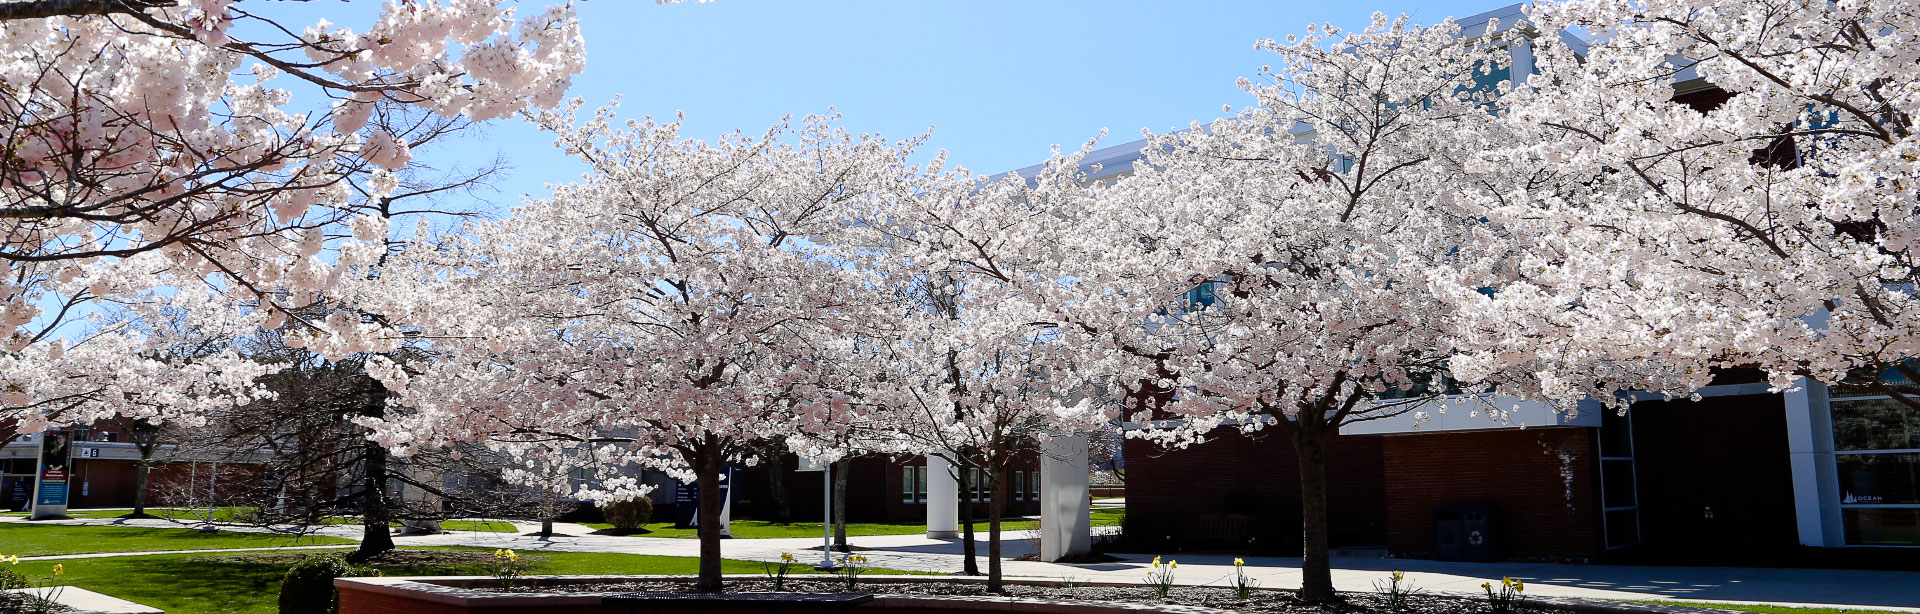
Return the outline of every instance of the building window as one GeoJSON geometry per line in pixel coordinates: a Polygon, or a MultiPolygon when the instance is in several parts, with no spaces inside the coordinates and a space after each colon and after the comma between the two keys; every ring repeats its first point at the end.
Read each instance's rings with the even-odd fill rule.
{"type": "Polygon", "coordinates": [[[1015,471],[1013,475],[1013,487],[1014,499],[1023,501],[1027,499],[1025,484],[1026,472],[1022,471],[1015,471]]]}
{"type": "Polygon", "coordinates": [[[969,501],[978,502],[988,500],[988,486],[986,483],[985,474],[980,468],[968,468],[968,489],[970,492],[969,501]]]}
{"type": "Polygon", "coordinates": [[[1189,312],[1202,310],[1215,304],[1218,300],[1218,291],[1225,287],[1225,282],[1217,281],[1208,281],[1199,284],[1184,294],[1182,298],[1182,306],[1184,310],[1189,312]]]}
{"type": "Polygon", "coordinates": [[[1037,501],[1040,499],[1039,492],[1041,480],[1041,472],[1037,471],[1032,471],[1028,486],[1028,495],[1031,500],[1037,501]]]}
{"type": "Polygon", "coordinates": [[[1920,546],[1920,412],[1887,396],[1855,396],[1832,399],[1829,406],[1833,429],[1837,481],[1840,487],[1843,533],[1846,544],[1866,546],[1920,546]]]}
{"type": "Polygon", "coordinates": [[[928,467],[924,466],[907,465],[902,468],[902,488],[903,502],[910,503],[925,503],[927,498],[928,467]]]}

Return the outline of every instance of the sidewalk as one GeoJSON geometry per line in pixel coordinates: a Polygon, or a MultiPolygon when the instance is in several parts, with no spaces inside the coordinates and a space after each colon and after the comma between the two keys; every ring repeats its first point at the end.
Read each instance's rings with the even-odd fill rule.
{"type": "MultiPolygon", "coordinates": [[[[1762,568],[1624,566],[1510,563],[1456,563],[1400,559],[1335,558],[1334,583],[1338,590],[1364,592],[1397,569],[1422,590],[1440,594],[1481,594],[1480,583],[1506,576],[1526,581],[1528,595],[1630,600],[1689,600],[1920,611],[1920,572],[1762,568]]],[[[522,535],[539,529],[537,524],[517,524],[517,533],[455,532],[440,535],[394,536],[398,546],[472,546],[513,549],[524,552],[592,552],[697,557],[698,540],[682,538],[616,537],[590,535],[589,527],[557,522],[554,531],[574,537],[539,538],[522,535]]],[[[931,539],[917,535],[850,537],[852,545],[873,549],[862,552],[873,567],[952,574],[961,568],[961,542],[957,539],[931,539]]],[[[1102,582],[1136,583],[1144,579],[1152,554],[1124,555],[1117,562],[1074,565],[1008,560],[1002,563],[1007,576],[1102,582]]],[[[819,559],[818,538],[789,539],[731,539],[721,543],[725,558],[776,561],[786,552],[808,563],[819,559]]],[[[1180,585],[1224,585],[1233,572],[1231,555],[1179,555],[1167,557],[1182,561],[1176,578],[1180,585]]],[[[1298,588],[1300,577],[1300,558],[1247,557],[1246,571],[1265,588],[1298,588]]],[[[1037,550],[1024,531],[1009,531],[1003,542],[1003,555],[1009,559],[1037,550]]],[[[74,520],[50,522],[61,524],[180,527],[167,521],[74,520]]],[[[325,527],[319,534],[358,538],[359,527],[325,527]]],[[[986,545],[983,535],[977,547],[983,559],[986,545]]],[[[25,522],[11,517],[0,522],[25,522]]]]}

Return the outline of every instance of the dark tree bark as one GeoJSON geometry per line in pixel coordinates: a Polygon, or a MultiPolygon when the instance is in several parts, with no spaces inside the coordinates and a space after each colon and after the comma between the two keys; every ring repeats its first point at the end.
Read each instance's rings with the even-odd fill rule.
{"type": "Polygon", "coordinates": [[[784,480],[785,464],[785,453],[778,449],[774,449],[766,455],[768,472],[768,484],[769,494],[773,508],[773,521],[784,524],[792,521],[792,512],[789,498],[784,480]]]}
{"type": "Polygon", "coordinates": [[[843,458],[835,462],[831,468],[834,474],[832,513],[834,525],[834,532],[833,549],[842,552],[851,552],[847,541],[846,524],[847,520],[846,501],[850,469],[850,459],[843,458]]]}
{"type": "Polygon", "coordinates": [[[1002,550],[1001,530],[1003,495],[998,488],[1001,471],[1000,467],[994,466],[985,471],[985,485],[989,494],[989,508],[988,512],[989,532],[987,591],[993,593],[1003,593],[1002,550]]]}
{"type": "Polygon", "coordinates": [[[151,465],[150,455],[143,453],[141,461],[136,466],[135,486],[136,486],[134,509],[131,516],[137,518],[146,517],[147,494],[151,465]]]}
{"type": "Polygon", "coordinates": [[[971,497],[970,470],[956,463],[950,465],[957,474],[959,519],[962,526],[963,558],[963,575],[976,576],[981,574],[976,559],[976,546],[973,522],[974,517],[971,497]]]}
{"type": "Polygon", "coordinates": [[[718,592],[723,589],[721,541],[720,531],[721,513],[721,493],[718,483],[724,460],[719,439],[708,434],[691,459],[694,466],[700,503],[697,509],[698,520],[699,556],[698,578],[694,590],[701,592],[718,592]]]}
{"type": "MultiPolygon", "coordinates": [[[[363,537],[358,549],[346,558],[358,564],[395,548],[388,523],[395,518],[387,495],[390,484],[389,475],[389,454],[385,447],[368,439],[363,438],[355,443],[363,448],[362,472],[362,515],[363,537]]],[[[387,392],[383,385],[369,378],[361,384],[365,387],[358,414],[364,417],[376,418],[384,416],[387,392]]]]}
{"type": "Polygon", "coordinates": [[[0,21],[45,18],[59,16],[105,15],[136,12],[151,8],[177,6],[177,0],[22,0],[0,3],[0,21]]]}
{"type": "Polygon", "coordinates": [[[1302,496],[1302,550],[1303,560],[1300,599],[1312,603],[1321,603],[1334,600],[1335,595],[1331,579],[1329,540],[1328,496],[1326,474],[1326,447],[1328,436],[1317,421],[1308,421],[1296,430],[1293,439],[1300,469],[1302,496]]]}
{"type": "Polygon", "coordinates": [[[384,447],[369,441],[364,444],[367,448],[365,452],[362,501],[363,538],[358,549],[346,558],[358,564],[395,548],[388,522],[392,516],[387,497],[387,452],[384,447]]]}

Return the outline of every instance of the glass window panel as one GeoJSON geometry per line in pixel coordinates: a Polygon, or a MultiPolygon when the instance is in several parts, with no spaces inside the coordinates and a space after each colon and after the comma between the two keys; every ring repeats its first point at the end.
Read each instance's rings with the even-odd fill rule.
{"type": "Polygon", "coordinates": [[[1013,486],[1014,498],[1017,500],[1023,500],[1026,498],[1025,493],[1025,471],[1015,471],[1013,477],[1013,486]]]}
{"type": "Polygon", "coordinates": [[[1920,509],[1906,508],[1849,508],[1841,510],[1846,544],[1857,545],[1920,546],[1920,509]]]}
{"type": "Polygon", "coordinates": [[[1874,399],[1831,402],[1835,447],[1839,450],[1920,449],[1920,412],[1892,399],[1874,399]]]}
{"type": "Polygon", "coordinates": [[[902,473],[902,489],[903,499],[907,501],[913,501],[915,497],[916,466],[904,466],[902,473]]]}
{"type": "MultiPolygon", "coordinates": [[[[1847,390],[1837,386],[1829,388],[1829,397],[1834,398],[1856,397],[1863,396],[1884,396],[1882,393],[1870,390],[1847,390]]],[[[1888,384],[1902,386],[1913,386],[1914,384],[1896,369],[1889,368],[1882,373],[1878,380],[1888,384]]],[[[1863,385],[1869,383],[1862,379],[1850,379],[1851,382],[1863,385]]]]}
{"type": "Polygon", "coordinates": [[[1608,508],[1631,507],[1636,505],[1634,470],[1634,462],[1630,460],[1603,460],[1602,464],[1603,482],[1603,505],[1608,508]]]}
{"type": "Polygon", "coordinates": [[[1625,509],[1605,512],[1607,546],[1611,548],[1637,544],[1639,540],[1637,509],[1625,509]]]}
{"type": "Polygon", "coordinates": [[[916,500],[924,502],[927,498],[927,493],[930,467],[923,466],[915,467],[916,483],[916,500]]]}
{"type": "Polygon", "coordinates": [[[1896,453],[1892,454],[1844,454],[1836,456],[1843,505],[1852,504],[1870,505],[1877,504],[1920,504],[1920,453],[1896,453]]]}

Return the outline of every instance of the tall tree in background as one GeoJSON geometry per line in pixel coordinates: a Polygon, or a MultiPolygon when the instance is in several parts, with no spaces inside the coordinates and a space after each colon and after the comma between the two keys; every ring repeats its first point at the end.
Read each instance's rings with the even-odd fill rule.
{"type": "Polygon", "coordinates": [[[888,407],[868,427],[879,431],[872,439],[905,452],[945,458],[963,490],[959,498],[970,546],[974,493],[988,492],[988,591],[1003,591],[1000,523],[1005,504],[1004,479],[1013,461],[1036,453],[1048,436],[1092,430],[1110,417],[1094,402],[1086,348],[1092,345],[1083,329],[1058,324],[1074,300],[1051,241],[1069,230],[1056,201],[1085,198],[1078,183],[1080,155],[1057,157],[1035,178],[1011,176],[988,180],[959,167],[938,176],[908,200],[863,213],[860,242],[873,250],[875,265],[903,301],[867,330],[886,343],[889,385],[865,399],[888,407]]]}
{"type": "MultiPolygon", "coordinates": [[[[548,116],[563,149],[594,169],[581,182],[555,187],[553,196],[520,208],[513,219],[470,226],[431,249],[413,249],[352,300],[360,307],[433,335],[439,359],[413,373],[393,365],[370,370],[419,413],[381,423],[378,438],[404,454],[463,440],[586,443],[596,464],[654,464],[695,480],[703,502],[719,501],[718,480],[725,463],[750,454],[756,441],[796,432],[846,429],[847,383],[827,379],[851,376],[831,366],[853,349],[844,333],[877,298],[832,235],[846,231],[841,210],[851,202],[899,197],[916,172],[904,161],[914,145],[845,133],[820,116],[794,126],[784,122],[756,137],[733,133],[711,142],[682,138],[679,124],[646,119],[617,123],[609,109],[577,123],[563,113],[548,116]]],[[[720,590],[719,505],[700,507],[700,590],[720,590]]],[[[638,485],[609,483],[575,496],[609,500],[631,496],[638,485]]]]}
{"type": "Polygon", "coordinates": [[[393,172],[406,166],[421,141],[369,120],[381,105],[403,105],[449,117],[484,120],[555,104],[583,65],[583,46],[571,6],[557,6],[521,20],[494,2],[391,2],[365,31],[276,22],[269,3],[253,1],[23,0],[0,5],[0,77],[9,93],[0,103],[0,168],[0,420],[15,420],[26,433],[54,424],[84,424],[119,413],[150,420],[195,422],[196,411],[220,411],[231,395],[209,394],[208,381],[230,390],[252,377],[243,357],[205,356],[182,372],[161,361],[135,365],[132,359],[158,347],[152,339],[109,329],[77,341],[67,338],[73,323],[96,309],[179,309],[223,326],[243,329],[292,319],[308,330],[337,333],[337,322],[309,322],[297,314],[343,270],[377,257],[381,250],[327,250],[329,242],[399,186],[393,172]],[[301,109],[288,88],[319,94],[332,105],[301,109]]]}
{"type": "Polygon", "coordinates": [[[1492,120],[1485,105],[1494,92],[1475,84],[1476,77],[1507,59],[1496,45],[1464,40],[1451,21],[1425,28],[1376,14],[1370,26],[1355,34],[1328,27],[1262,46],[1278,56],[1269,84],[1241,83],[1259,104],[1234,117],[1150,138],[1144,162],[1078,216],[1073,277],[1083,281],[1075,316],[1097,324],[1110,353],[1138,361],[1127,381],[1147,380],[1132,392],[1154,401],[1129,419],[1152,427],[1131,433],[1178,447],[1201,441],[1216,428],[1279,431],[1293,444],[1302,487],[1303,599],[1318,602],[1334,599],[1329,557],[1327,447],[1342,425],[1410,412],[1419,401],[1445,393],[1441,373],[1450,350],[1442,333],[1446,305],[1424,289],[1433,267],[1445,267],[1457,249],[1471,249],[1474,223],[1444,198],[1448,185],[1475,179],[1460,168],[1463,155],[1489,145],[1482,127],[1492,120]]]}
{"type": "Polygon", "coordinates": [[[1488,148],[1474,163],[1515,176],[1504,189],[1464,191],[1473,214],[1510,228],[1511,252],[1488,267],[1498,278],[1451,274],[1441,280],[1461,315],[1458,341],[1465,351],[1452,364],[1460,377],[1571,404],[1586,398],[1626,401],[1617,390],[1646,390],[1685,395],[1709,383],[1716,367],[1759,367],[1782,389],[1804,376],[1853,394],[1888,395],[1909,412],[1920,412],[1920,298],[1914,291],[1920,276],[1920,134],[1920,83],[1912,78],[1920,47],[1920,11],[1909,2],[1572,1],[1531,6],[1527,17],[1545,31],[1579,28],[1597,35],[1589,46],[1556,39],[1536,41],[1537,76],[1502,102],[1513,140],[1488,148]]]}

